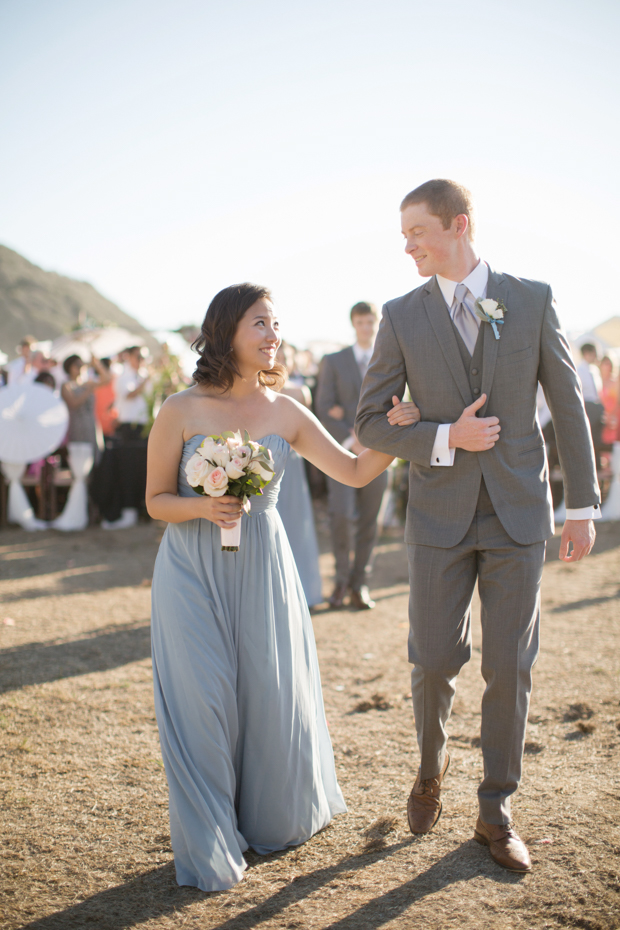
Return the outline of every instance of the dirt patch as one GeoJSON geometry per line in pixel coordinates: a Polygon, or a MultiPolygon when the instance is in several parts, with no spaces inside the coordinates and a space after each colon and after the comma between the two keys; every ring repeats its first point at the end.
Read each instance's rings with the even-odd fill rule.
{"type": "MultiPolygon", "coordinates": [[[[451,768],[445,784],[445,809],[434,833],[414,838],[407,829],[405,805],[417,768],[407,657],[407,565],[401,539],[386,536],[379,546],[372,590],[378,608],[367,613],[318,611],[314,617],[326,705],[339,777],[350,811],[302,847],[264,858],[250,854],[248,873],[234,890],[210,895],[176,885],[168,832],[167,793],[153,709],[149,641],[149,582],[161,528],[151,523],[113,534],[94,529],[69,536],[8,530],[0,533],[0,930],[163,928],[333,928],[339,930],[373,930],[377,928],[581,928],[603,930],[620,927],[620,729],[618,628],[620,624],[620,524],[601,525],[596,549],[586,564],[574,567],[557,561],[558,538],[551,541],[544,579],[542,644],[527,736],[524,781],[513,806],[517,829],[530,846],[535,871],[523,877],[500,870],[473,838],[477,786],[482,773],[479,739],[481,694],[479,625],[475,630],[473,659],[460,675],[450,731],[451,768]]],[[[333,560],[322,555],[326,594],[333,560]]]]}

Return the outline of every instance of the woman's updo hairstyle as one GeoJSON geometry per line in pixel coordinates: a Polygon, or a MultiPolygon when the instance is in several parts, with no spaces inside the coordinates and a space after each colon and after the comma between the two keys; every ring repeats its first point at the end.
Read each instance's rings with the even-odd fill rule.
{"type": "MultiPolygon", "coordinates": [[[[201,328],[201,332],[191,347],[200,354],[193,377],[195,383],[217,387],[223,393],[232,388],[235,377],[241,377],[233,355],[232,342],[239,323],[249,308],[260,299],[272,300],[271,293],[267,288],[247,283],[226,287],[216,295],[209,306],[201,328]]],[[[275,363],[274,367],[259,372],[258,379],[260,384],[278,391],[286,380],[286,371],[282,365],[275,363]]]]}

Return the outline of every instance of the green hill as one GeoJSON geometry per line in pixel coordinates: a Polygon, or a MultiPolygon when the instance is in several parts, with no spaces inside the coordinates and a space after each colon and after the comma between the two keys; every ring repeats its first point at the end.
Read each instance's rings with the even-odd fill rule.
{"type": "Polygon", "coordinates": [[[87,323],[121,326],[134,333],[153,350],[159,345],[142,325],[98,292],[92,285],[41,269],[11,249],[0,245],[0,349],[12,359],[17,344],[25,335],[31,334],[41,341],[51,339],[87,323]]]}

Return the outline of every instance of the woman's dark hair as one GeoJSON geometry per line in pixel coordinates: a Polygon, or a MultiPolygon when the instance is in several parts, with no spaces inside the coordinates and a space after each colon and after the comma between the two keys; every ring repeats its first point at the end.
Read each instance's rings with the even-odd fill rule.
{"type": "Polygon", "coordinates": [[[46,371],[43,371],[34,379],[34,383],[38,383],[43,384],[49,387],[54,391],[56,387],[56,383],[55,379],[51,373],[46,371]]]}
{"type": "Polygon", "coordinates": [[[65,372],[69,377],[70,373],[70,369],[76,364],[81,367],[84,363],[84,360],[78,355],[74,354],[66,358],[63,363],[63,368],[65,372]]]}
{"type": "MultiPolygon", "coordinates": [[[[220,389],[223,394],[232,387],[235,377],[241,377],[232,352],[232,342],[239,323],[249,308],[260,299],[271,300],[271,293],[267,288],[247,283],[226,287],[214,297],[209,306],[201,328],[201,333],[191,346],[200,356],[192,379],[198,384],[211,385],[220,389]]],[[[260,371],[258,377],[259,383],[264,386],[279,390],[286,381],[286,370],[277,362],[272,368],[260,371]]]]}

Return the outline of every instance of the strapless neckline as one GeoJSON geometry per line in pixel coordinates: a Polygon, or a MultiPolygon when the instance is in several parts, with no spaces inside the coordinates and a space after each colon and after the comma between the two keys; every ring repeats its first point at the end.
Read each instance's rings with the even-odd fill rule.
{"type": "MultiPolygon", "coordinates": [[[[261,445],[263,445],[266,439],[272,438],[276,438],[289,445],[288,441],[278,434],[272,433],[264,436],[256,441],[261,445]]],[[[195,434],[187,440],[184,441],[184,445],[190,443],[193,439],[198,438],[206,438],[208,434],[195,434]]]]}

